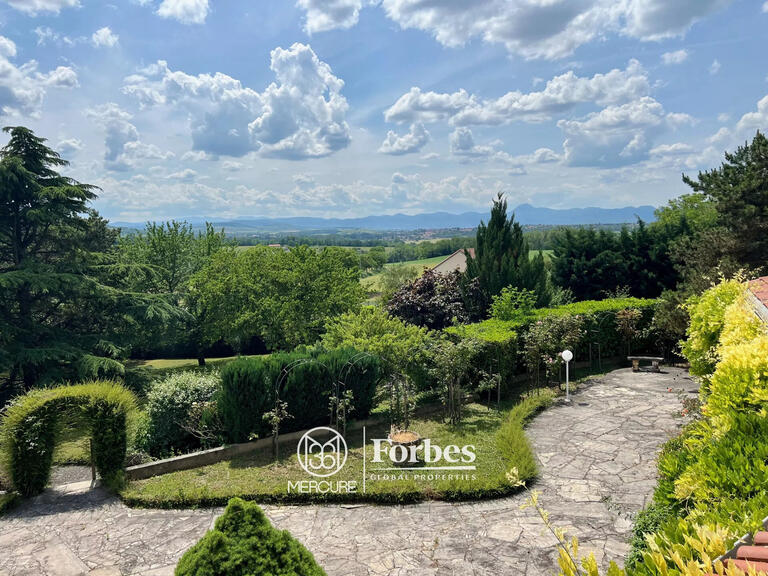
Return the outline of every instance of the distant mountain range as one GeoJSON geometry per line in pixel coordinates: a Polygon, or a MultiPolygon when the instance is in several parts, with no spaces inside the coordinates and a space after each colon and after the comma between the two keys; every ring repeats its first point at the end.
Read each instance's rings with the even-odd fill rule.
{"type": "MultiPolygon", "coordinates": [[[[411,215],[400,214],[388,215],[374,215],[357,218],[328,218],[306,217],[266,218],[243,218],[228,220],[213,220],[214,224],[229,231],[248,229],[269,232],[277,232],[288,233],[298,231],[339,230],[406,230],[460,228],[474,228],[482,220],[487,222],[490,213],[468,212],[457,214],[442,212],[411,215]]],[[[529,204],[521,204],[514,209],[516,220],[524,225],[573,225],[633,223],[639,218],[647,222],[655,220],[654,207],[649,205],[633,207],[613,208],[588,207],[584,208],[558,209],[535,207],[529,204]]],[[[114,226],[129,228],[143,227],[144,224],[113,222],[114,226]]],[[[203,224],[206,218],[187,218],[191,224],[203,224]]]]}

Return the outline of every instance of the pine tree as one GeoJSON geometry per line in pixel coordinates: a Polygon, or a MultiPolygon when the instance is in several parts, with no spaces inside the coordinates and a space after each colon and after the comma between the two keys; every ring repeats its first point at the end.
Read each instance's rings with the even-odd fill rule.
{"type": "Polygon", "coordinates": [[[725,160],[719,168],[699,173],[696,180],[686,176],[682,178],[694,191],[703,193],[707,199],[712,202],[718,213],[718,224],[730,238],[732,245],[729,256],[739,265],[755,271],[766,270],[768,259],[768,140],[765,135],[758,131],[752,141],[737,148],[736,153],[725,153],[725,160]]]}
{"type": "Polygon", "coordinates": [[[96,188],[59,174],[56,170],[69,164],[46,145],[44,140],[25,127],[8,127],[3,130],[10,135],[10,141],[0,152],[0,373],[7,373],[11,385],[0,392],[3,397],[12,394],[14,386],[21,380],[24,390],[53,379],[120,374],[123,368],[118,361],[133,331],[148,318],[166,317],[175,310],[163,301],[114,289],[101,282],[109,263],[104,253],[115,243],[116,235],[88,204],[96,197],[96,188]]]}
{"type": "Polygon", "coordinates": [[[538,307],[548,304],[550,297],[546,268],[541,253],[530,259],[529,247],[519,223],[515,222],[514,214],[507,219],[507,203],[501,192],[494,201],[488,225],[481,221],[476,234],[477,244],[474,258],[467,252],[467,266],[465,276],[465,283],[477,278],[484,300],[485,309],[490,304],[492,297],[500,293],[502,289],[509,286],[514,288],[531,290],[536,293],[538,307]]]}

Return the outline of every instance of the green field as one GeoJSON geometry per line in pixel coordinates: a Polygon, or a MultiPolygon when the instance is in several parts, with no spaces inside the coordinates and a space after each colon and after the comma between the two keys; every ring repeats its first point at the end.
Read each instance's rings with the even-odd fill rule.
{"type": "MultiPolygon", "coordinates": [[[[415,269],[420,275],[425,267],[433,267],[443,261],[448,255],[429,258],[395,263],[388,263],[384,267],[391,267],[408,266],[415,269]]],[[[378,285],[379,280],[382,276],[382,272],[361,279],[361,283],[364,288],[371,292],[378,292],[380,289],[378,285]]],[[[541,250],[546,262],[551,259],[553,250],[541,250]]],[[[540,251],[531,251],[530,255],[533,257],[540,251]]]]}
{"type": "MultiPolygon", "coordinates": [[[[444,260],[447,256],[437,256],[437,257],[401,262],[385,264],[385,267],[398,267],[407,266],[413,268],[420,275],[425,267],[431,268],[444,260]]],[[[383,273],[378,273],[361,279],[361,283],[365,289],[375,292],[380,290],[379,289],[378,283],[383,273]]]]}

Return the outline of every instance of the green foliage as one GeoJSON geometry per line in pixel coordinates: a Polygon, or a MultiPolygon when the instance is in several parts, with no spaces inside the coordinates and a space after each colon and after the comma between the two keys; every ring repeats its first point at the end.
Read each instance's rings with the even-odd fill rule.
{"type": "Polygon", "coordinates": [[[576,299],[593,299],[605,297],[608,292],[617,288],[627,287],[630,294],[640,297],[658,297],[663,290],[675,287],[677,277],[667,250],[668,240],[663,230],[654,226],[648,227],[641,221],[631,229],[625,227],[618,233],[604,229],[584,228],[564,228],[555,238],[552,272],[554,282],[561,287],[570,289],[576,299]]]}
{"type": "Polygon", "coordinates": [[[727,498],[749,498],[764,490],[768,480],[768,417],[754,413],[744,413],[733,416],[730,428],[720,437],[712,438],[697,450],[695,462],[687,466],[675,482],[675,496],[680,501],[693,501],[697,507],[702,508],[727,498]]]}
{"type": "Polygon", "coordinates": [[[153,456],[162,456],[171,453],[188,451],[200,447],[200,439],[190,431],[192,410],[197,406],[210,403],[220,386],[220,378],[217,371],[202,372],[184,371],[174,373],[161,380],[154,381],[149,388],[146,399],[146,411],[149,418],[149,422],[144,449],[153,456]]]}
{"type": "Polygon", "coordinates": [[[358,311],[345,314],[331,320],[327,325],[322,341],[323,346],[330,349],[342,347],[347,347],[378,356],[382,361],[384,370],[389,374],[398,373],[407,375],[419,387],[425,387],[430,381],[427,373],[429,364],[429,350],[434,342],[434,337],[427,329],[409,324],[389,315],[379,307],[367,306],[358,311]]]}
{"type": "Polygon", "coordinates": [[[439,330],[455,323],[466,321],[469,317],[464,304],[464,296],[461,285],[461,274],[457,270],[446,274],[439,273],[429,269],[424,271],[421,277],[401,286],[388,300],[387,307],[389,313],[407,322],[433,330],[439,330]]]}
{"type": "Polygon", "coordinates": [[[199,309],[205,333],[204,340],[210,344],[223,339],[239,349],[254,338],[259,338],[271,349],[292,348],[300,344],[312,344],[320,336],[328,319],[357,308],[364,296],[360,283],[357,256],[353,251],[339,248],[325,248],[319,251],[306,247],[299,247],[286,251],[265,246],[257,246],[246,250],[234,252],[226,251],[215,254],[210,263],[192,279],[191,295],[199,309]]]}
{"type": "Polygon", "coordinates": [[[691,374],[704,377],[711,375],[718,360],[719,339],[724,325],[726,309],[744,293],[745,288],[743,284],[735,279],[722,282],[706,291],[702,295],[690,298],[686,305],[690,318],[686,341],[682,343],[682,352],[690,363],[691,374]]]}
{"type": "Polygon", "coordinates": [[[490,311],[492,318],[505,321],[521,321],[531,315],[536,303],[536,294],[532,291],[508,286],[502,289],[500,294],[493,296],[493,300],[490,311]]]}
{"type": "Polygon", "coordinates": [[[737,262],[739,266],[756,271],[765,270],[768,251],[768,174],[768,139],[759,130],[751,142],[738,147],[734,153],[725,153],[725,160],[719,168],[699,173],[695,180],[686,176],[682,179],[696,192],[702,193],[713,204],[718,216],[718,224],[726,233],[728,240],[728,252],[724,255],[737,262]]]}
{"type": "Polygon", "coordinates": [[[630,543],[631,549],[625,563],[625,568],[628,573],[632,574],[634,570],[643,559],[643,554],[647,549],[647,535],[657,532],[664,524],[677,517],[675,510],[666,505],[653,502],[639,512],[634,521],[632,532],[632,537],[630,543]]]}
{"type": "Polygon", "coordinates": [[[739,414],[755,412],[764,417],[768,417],[768,340],[768,334],[763,334],[743,344],[727,347],[722,351],[721,358],[711,379],[708,396],[704,408],[707,415],[718,429],[728,429],[739,414]]]}
{"type": "Polygon", "coordinates": [[[534,258],[529,258],[529,246],[523,235],[522,227],[514,219],[514,213],[508,220],[507,215],[507,203],[500,192],[494,202],[488,224],[481,222],[477,230],[475,256],[467,255],[467,266],[465,275],[467,280],[477,279],[485,300],[483,308],[490,304],[492,297],[500,293],[506,287],[530,290],[536,294],[537,305],[542,306],[549,304],[550,295],[545,264],[541,252],[534,258]]]}
{"type": "Polygon", "coordinates": [[[480,373],[493,374],[501,378],[501,385],[503,389],[508,389],[514,377],[517,368],[518,334],[515,330],[515,322],[499,320],[493,318],[483,322],[472,324],[458,325],[444,330],[449,337],[455,340],[469,340],[477,342],[477,348],[473,363],[475,370],[480,373]]]}
{"type": "Polygon", "coordinates": [[[22,127],[5,128],[10,134],[10,141],[0,152],[0,372],[8,372],[12,387],[22,382],[21,391],[43,384],[78,376],[78,370],[87,374],[115,372],[115,361],[123,357],[132,340],[134,327],[149,320],[170,318],[177,311],[164,300],[115,288],[110,285],[111,252],[117,233],[88,205],[96,196],[94,187],[77,181],[56,172],[68,163],[31,131],[22,127]],[[94,357],[104,358],[96,363],[94,357]]]}
{"type": "Polygon", "coordinates": [[[253,576],[257,575],[284,576],[325,576],[325,572],[315,561],[311,553],[286,531],[280,531],[274,528],[258,505],[234,497],[229,503],[223,515],[216,520],[215,528],[209,532],[181,558],[175,572],[175,576],[253,576]]]}
{"type": "Polygon", "coordinates": [[[381,302],[388,303],[392,297],[402,286],[415,280],[418,276],[418,271],[414,266],[402,265],[390,266],[385,267],[378,282],[378,286],[381,293],[381,302]]]}
{"type": "Polygon", "coordinates": [[[0,425],[0,434],[4,464],[10,475],[14,488],[23,496],[32,496],[42,491],[48,482],[54,449],[60,428],[60,420],[64,418],[81,418],[89,425],[92,438],[94,463],[99,473],[106,483],[115,485],[120,482],[126,453],[128,420],[136,410],[136,400],[133,394],[117,384],[105,382],[94,382],[85,384],[52,388],[32,391],[14,400],[8,407],[0,425]]]}
{"type": "Polygon", "coordinates": [[[291,418],[280,427],[285,432],[326,424],[330,421],[329,399],[334,393],[336,384],[342,376],[352,396],[355,417],[366,418],[372,409],[376,385],[381,377],[380,363],[376,357],[347,348],[341,348],[328,351],[317,350],[306,353],[301,352],[276,354],[263,358],[240,359],[226,365],[222,370],[221,390],[217,397],[217,406],[224,430],[230,441],[243,442],[255,434],[261,437],[268,435],[271,425],[262,417],[275,406],[275,387],[285,369],[287,373],[282,380],[279,398],[287,403],[287,412],[291,418]]]}
{"type": "Polygon", "coordinates": [[[584,339],[585,333],[583,327],[584,321],[581,315],[550,315],[534,322],[526,333],[524,340],[524,353],[526,364],[530,373],[536,374],[537,382],[540,367],[543,363],[548,383],[552,381],[554,376],[559,374],[559,369],[563,362],[560,354],[564,349],[573,350],[584,339]]]}

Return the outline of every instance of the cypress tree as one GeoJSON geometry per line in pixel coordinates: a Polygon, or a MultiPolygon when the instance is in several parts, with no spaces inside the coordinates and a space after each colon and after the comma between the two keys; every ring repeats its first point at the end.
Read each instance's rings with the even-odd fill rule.
{"type": "Polygon", "coordinates": [[[482,221],[478,227],[476,236],[477,240],[474,257],[467,252],[467,266],[465,276],[465,283],[476,279],[484,299],[483,306],[487,309],[492,297],[500,293],[503,288],[510,286],[515,288],[532,290],[536,293],[538,306],[543,306],[549,303],[550,293],[548,287],[546,267],[541,253],[530,259],[530,251],[521,226],[514,218],[514,212],[508,219],[507,214],[507,203],[502,193],[499,193],[493,204],[490,218],[487,225],[482,221]]]}

